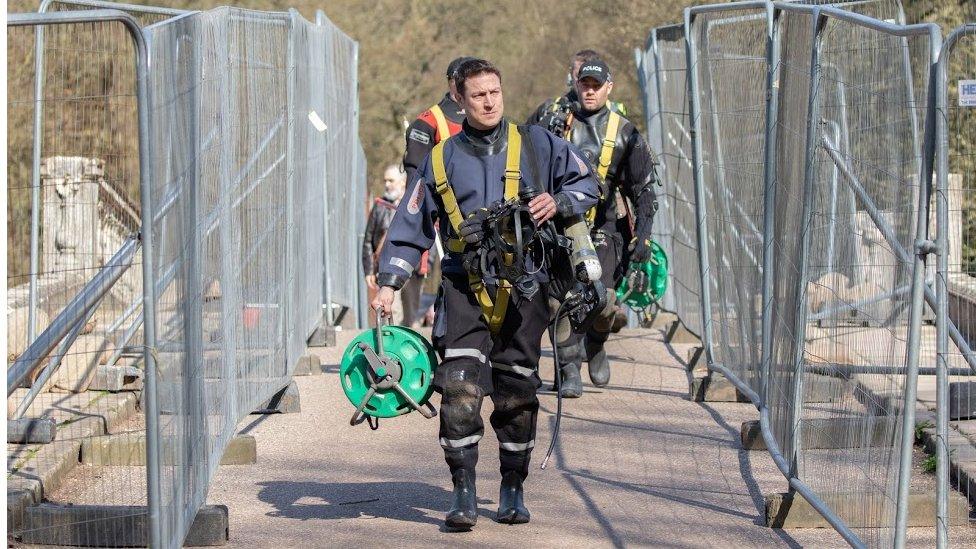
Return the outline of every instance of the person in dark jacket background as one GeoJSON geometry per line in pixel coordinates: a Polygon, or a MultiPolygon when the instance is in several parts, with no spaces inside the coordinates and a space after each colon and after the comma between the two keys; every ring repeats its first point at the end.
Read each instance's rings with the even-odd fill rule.
{"type": "Polygon", "coordinates": [[[408,182],[436,144],[459,132],[465,116],[463,108],[456,102],[457,92],[455,81],[456,71],[464,61],[473,59],[469,57],[458,57],[449,64],[446,73],[448,84],[448,90],[440,101],[423,112],[407,127],[405,135],[406,146],[403,160],[408,182]]]}
{"type": "MultiPolygon", "coordinates": [[[[376,198],[369,214],[362,245],[362,263],[367,285],[371,294],[377,290],[376,277],[378,269],[378,257],[385,243],[388,231],[397,207],[404,193],[406,182],[406,175],[399,165],[389,165],[384,172],[384,195],[376,198]]],[[[427,270],[422,267],[407,281],[401,290],[401,300],[403,311],[402,325],[411,326],[419,320],[420,295],[427,270]]]]}

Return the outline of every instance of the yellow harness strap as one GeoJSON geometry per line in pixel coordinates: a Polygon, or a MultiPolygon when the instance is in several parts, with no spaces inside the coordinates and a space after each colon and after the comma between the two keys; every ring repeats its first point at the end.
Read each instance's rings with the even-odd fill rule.
{"type": "MultiPolygon", "coordinates": [[[[601,151],[597,171],[602,183],[605,182],[606,178],[611,162],[614,149],[615,148],[618,129],[621,117],[618,113],[611,111],[609,115],[607,130],[601,146],[601,151]]],[[[591,225],[595,220],[597,207],[595,206],[586,212],[586,218],[591,225]]]]}
{"type": "Polygon", "coordinates": [[[437,141],[442,142],[451,136],[447,120],[440,106],[436,104],[429,109],[434,117],[437,125],[437,141]]]}
{"type": "MultiPolygon", "coordinates": [[[[444,159],[444,141],[439,141],[432,150],[431,157],[436,192],[440,195],[449,221],[455,234],[460,234],[460,226],[463,220],[455,194],[448,181],[444,159]]],[[[512,286],[506,281],[501,282],[497,291],[494,304],[481,278],[469,274],[469,283],[476,296],[492,333],[497,333],[505,317],[512,286]]],[[[509,123],[507,136],[508,144],[504,179],[505,183],[504,196],[506,200],[517,198],[521,176],[519,167],[520,162],[521,137],[515,124],[509,123]]],[[[464,250],[465,242],[457,238],[450,238],[448,242],[448,249],[458,254],[464,250]]],[[[504,260],[509,266],[513,259],[512,254],[505,254],[504,260]]]]}

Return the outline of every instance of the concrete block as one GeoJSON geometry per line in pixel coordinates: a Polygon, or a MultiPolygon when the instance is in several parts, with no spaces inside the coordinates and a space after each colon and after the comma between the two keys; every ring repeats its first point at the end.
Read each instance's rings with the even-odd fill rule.
{"type": "MultiPolygon", "coordinates": [[[[775,528],[830,528],[829,523],[799,494],[792,492],[765,495],[765,526],[775,528]]],[[[869,495],[852,493],[827,495],[823,498],[825,503],[841,515],[849,519],[847,525],[853,528],[860,528],[878,526],[870,523],[870,519],[875,518],[882,522],[883,518],[864,513],[862,509],[876,509],[879,514],[891,504],[880,494],[869,495]]],[[[935,493],[917,493],[909,495],[908,508],[908,527],[931,527],[935,526],[936,506],[935,493]]],[[[951,492],[949,502],[949,513],[952,523],[960,525],[968,523],[969,505],[965,497],[956,492],[951,492]]]]}
{"type": "Polygon", "coordinates": [[[640,327],[651,329],[661,329],[666,330],[673,322],[677,321],[677,316],[672,313],[662,311],[651,316],[645,317],[643,325],[640,327]]]}
{"type": "MultiPolygon", "coordinates": [[[[148,517],[146,508],[141,506],[57,505],[47,503],[27,508],[24,518],[24,528],[20,536],[22,543],[48,545],[102,547],[145,547],[148,543],[148,517]]],[[[225,505],[206,505],[199,510],[184,541],[184,546],[206,546],[225,545],[228,539],[228,511],[225,505]]]]}
{"type": "MultiPolygon", "coordinates": [[[[801,444],[803,449],[833,449],[875,447],[882,447],[890,445],[888,438],[895,428],[894,419],[889,417],[873,416],[862,418],[825,418],[803,419],[801,423],[801,444]]],[[[762,435],[759,420],[743,422],[741,428],[741,440],[743,448],[749,450],[768,450],[762,435]]]]}
{"type": "Polygon", "coordinates": [[[133,366],[105,365],[99,365],[88,390],[117,392],[126,391],[136,391],[141,390],[143,386],[142,379],[142,370],[133,366]]]}
{"type": "Polygon", "coordinates": [[[306,353],[298,359],[292,376],[296,376],[319,375],[323,373],[321,360],[319,356],[311,353],[306,353]]]}
{"type": "MultiPolygon", "coordinates": [[[[129,433],[122,435],[92,437],[81,442],[80,460],[82,464],[105,466],[146,466],[146,446],[144,433],[129,433]]],[[[252,435],[239,435],[231,439],[220,461],[220,465],[243,465],[256,463],[256,441],[252,435]]],[[[171,465],[175,463],[173,445],[164,443],[161,452],[162,465],[171,465]]]]}
{"type": "Polygon", "coordinates": [[[267,401],[259,406],[252,414],[289,413],[298,413],[301,411],[299,390],[295,381],[291,381],[288,385],[273,396],[267,401]]]}
{"type": "Polygon", "coordinates": [[[7,529],[8,533],[15,533],[21,531],[23,528],[25,514],[28,507],[33,506],[36,502],[35,494],[29,490],[12,490],[8,489],[7,522],[7,529]]]}
{"type": "Polygon", "coordinates": [[[309,337],[307,341],[308,347],[332,347],[336,345],[336,327],[327,325],[322,322],[309,337]]]}
{"type": "Polygon", "coordinates": [[[703,370],[707,369],[704,358],[703,347],[698,346],[688,349],[686,367],[688,371],[703,370]]]}
{"type": "Polygon", "coordinates": [[[696,377],[691,380],[689,390],[690,396],[690,400],[697,402],[751,402],[747,396],[742,393],[725,377],[715,372],[711,372],[710,375],[703,377],[696,377]]]}
{"type": "Polygon", "coordinates": [[[57,430],[54,418],[22,418],[20,419],[9,419],[7,422],[7,443],[30,444],[46,444],[54,440],[57,430]]]}
{"type": "Polygon", "coordinates": [[[221,458],[220,465],[246,465],[257,463],[256,450],[256,440],[253,436],[247,435],[238,435],[231,439],[221,458]]]}
{"type": "Polygon", "coordinates": [[[766,444],[761,432],[760,420],[743,421],[740,430],[740,437],[742,448],[746,450],[767,450],[766,444]]]}
{"type": "Polygon", "coordinates": [[[951,382],[949,385],[949,420],[955,420],[968,419],[976,417],[976,382],[951,382]]]}
{"type": "Polygon", "coordinates": [[[842,401],[849,396],[852,387],[843,379],[819,374],[807,373],[804,382],[804,393],[803,397],[805,403],[823,403],[838,402],[842,401]]]}
{"type": "Polygon", "coordinates": [[[670,324],[666,332],[665,339],[666,342],[672,344],[701,344],[699,338],[686,329],[680,321],[676,320],[670,324]]]}

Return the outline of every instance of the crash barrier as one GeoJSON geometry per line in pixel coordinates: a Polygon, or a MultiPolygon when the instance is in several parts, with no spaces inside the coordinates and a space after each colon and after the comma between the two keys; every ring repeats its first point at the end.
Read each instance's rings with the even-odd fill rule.
{"type": "Polygon", "coordinates": [[[308,338],[321,321],[327,290],[355,314],[362,301],[356,270],[335,268],[357,249],[362,213],[342,200],[364,202],[365,160],[357,135],[356,44],[320,14],[315,25],[294,12],[275,13],[226,8],[194,12],[85,0],[45,1],[39,14],[10,14],[8,54],[21,61],[9,70],[10,163],[11,217],[28,229],[9,237],[24,265],[11,263],[8,286],[8,341],[21,341],[18,353],[8,356],[8,377],[26,386],[8,391],[8,418],[23,417],[20,445],[8,460],[8,513],[12,538],[34,544],[181,546],[203,503],[213,474],[240,420],[287,385],[308,338]],[[120,465],[100,474],[68,472],[80,458],[120,465]],[[330,264],[334,278],[326,285],[325,267],[330,264]]]}
{"type": "MultiPolygon", "coordinates": [[[[723,375],[759,407],[764,442],[790,484],[853,546],[904,546],[919,383],[933,389],[938,371],[940,431],[938,514],[940,544],[945,542],[950,522],[947,413],[968,400],[960,383],[951,401],[946,375],[968,377],[974,364],[963,313],[966,294],[961,285],[965,251],[950,270],[951,213],[929,214],[933,179],[936,121],[945,119],[957,172],[972,171],[966,110],[959,106],[935,117],[937,99],[934,70],[943,41],[935,25],[906,25],[898,2],[776,3],[759,1],[688,8],[683,26],[654,28],[638,61],[648,113],[649,140],[661,147],[665,192],[672,218],[660,224],[660,241],[671,241],[677,317],[702,340],[709,370],[723,375]],[[935,258],[927,257],[938,250],[943,265],[935,278],[935,258]],[[935,369],[936,342],[941,360],[935,369]]],[[[949,167],[939,166],[942,210],[963,205],[962,184],[952,186],[949,167]]],[[[960,52],[970,45],[971,27],[958,32],[960,52]]],[[[972,64],[972,58],[960,53],[956,79],[972,64]]]]}

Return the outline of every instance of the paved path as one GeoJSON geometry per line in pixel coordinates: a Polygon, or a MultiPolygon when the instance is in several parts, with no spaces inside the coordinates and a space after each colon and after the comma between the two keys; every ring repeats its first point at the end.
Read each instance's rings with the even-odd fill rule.
{"type": "MultiPolygon", "coordinates": [[[[436,439],[437,423],[415,414],[382,422],[379,431],[347,425],[353,409],[341,392],[334,367],[325,375],[297,378],[301,390],[302,413],[259,417],[242,429],[258,439],[258,465],[220,467],[208,500],[229,505],[231,547],[300,547],[359,546],[372,542],[385,546],[565,547],[649,546],[656,547],[846,547],[838,535],[829,529],[781,531],[761,527],[764,492],[785,491],[787,485],[766,452],[743,452],[738,443],[740,422],[758,417],[750,404],[696,403],[687,400],[688,377],[677,356],[685,356],[687,347],[668,348],[657,330],[623,332],[608,343],[613,362],[612,386],[602,390],[587,386],[583,399],[565,401],[561,439],[552,463],[546,472],[537,469],[549,440],[557,400],[552,393],[543,394],[534,469],[527,482],[527,504],[533,516],[528,525],[506,526],[493,522],[499,479],[496,444],[489,428],[482,443],[478,482],[481,516],[472,533],[442,532],[442,518],[450,503],[450,481],[436,439]]],[[[913,542],[932,547],[927,532],[913,532],[913,542]]],[[[543,360],[544,377],[552,375],[551,360],[543,360]]],[[[335,364],[336,350],[326,350],[327,363],[335,364]]],[[[483,414],[490,414],[490,400],[486,399],[483,414]]]]}

